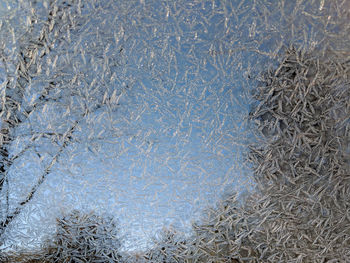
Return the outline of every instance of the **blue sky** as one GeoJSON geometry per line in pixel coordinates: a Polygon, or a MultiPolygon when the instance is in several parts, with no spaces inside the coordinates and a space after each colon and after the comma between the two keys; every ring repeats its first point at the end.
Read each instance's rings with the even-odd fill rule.
{"type": "MultiPolygon", "coordinates": [[[[290,6],[283,7],[279,1],[256,4],[251,1],[141,1],[99,1],[100,8],[92,11],[93,1],[87,1],[82,13],[81,26],[63,33],[62,39],[53,42],[52,51],[42,59],[42,74],[35,77],[27,87],[23,108],[33,106],[49,79],[59,78],[59,89],[50,95],[58,99],[54,102],[42,103],[16,131],[16,139],[11,146],[12,157],[21,152],[26,146],[31,145],[16,161],[9,172],[10,204],[12,209],[28,195],[28,187],[35,183],[62,146],[48,137],[32,140],[32,133],[43,134],[47,132],[64,133],[76,123],[72,141],[62,152],[32,201],[28,204],[9,230],[6,246],[38,244],[43,236],[53,231],[55,217],[64,212],[77,208],[112,214],[119,219],[127,237],[126,249],[142,248],[163,225],[173,225],[185,231],[203,208],[214,204],[225,190],[232,189],[243,192],[249,184],[251,173],[246,167],[243,156],[251,139],[251,131],[245,120],[252,102],[248,95],[249,89],[254,83],[248,79],[249,75],[255,76],[265,66],[276,61],[272,59],[288,41],[300,42],[304,45],[316,45],[321,36],[316,30],[300,30],[301,22],[295,21],[295,35],[282,26],[291,22],[282,20],[280,10],[294,10],[290,6]]],[[[2,25],[16,27],[17,37],[26,26],[24,18],[13,17],[2,25]]],[[[36,6],[39,19],[45,19],[45,2],[36,6]]],[[[14,42],[9,39],[5,44],[15,51],[19,49],[19,40],[14,42]]],[[[2,0],[1,16],[6,18],[6,1],[2,0]]],[[[30,12],[22,11],[28,17],[30,12]]]]}

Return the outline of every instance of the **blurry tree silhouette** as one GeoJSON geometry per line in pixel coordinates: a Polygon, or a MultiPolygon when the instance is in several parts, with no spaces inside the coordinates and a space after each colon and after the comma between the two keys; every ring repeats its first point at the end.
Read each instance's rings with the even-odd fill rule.
{"type": "Polygon", "coordinates": [[[49,263],[53,262],[62,263],[85,262],[121,262],[122,258],[120,251],[122,245],[118,223],[113,217],[98,215],[94,213],[83,213],[77,210],[73,210],[72,212],[57,219],[57,227],[56,232],[53,237],[44,242],[41,250],[35,251],[17,252],[13,254],[9,254],[2,258],[2,262],[27,262],[25,263],[44,262],[49,263]]]}
{"type": "Polygon", "coordinates": [[[256,123],[256,130],[261,141],[251,145],[250,159],[254,167],[254,176],[258,186],[254,194],[247,197],[242,207],[234,197],[224,200],[216,207],[208,210],[207,216],[199,225],[194,225],[197,262],[350,262],[349,238],[350,218],[348,208],[350,204],[349,159],[350,95],[349,74],[350,64],[348,59],[330,51],[323,57],[316,51],[302,51],[292,47],[287,48],[281,64],[276,69],[265,72],[262,82],[254,96],[261,103],[251,112],[251,117],[256,123]]]}
{"type": "MultiPolygon", "coordinates": [[[[18,153],[14,155],[8,151],[16,137],[16,130],[21,123],[25,122],[32,113],[41,109],[47,103],[58,102],[61,98],[62,94],[54,95],[57,91],[59,78],[48,78],[49,73],[48,56],[52,48],[57,42],[61,41],[63,36],[59,34],[67,17],[69,3],[64,1],[60,6],[57,1],[51,1],[47,9],[48,13],[47,21],[38,21],[35,6],[37,1],[30,1],[26,7],[31,9],[31,13],[28,30],[18,41],[17,61],[13,62],[16,64],[15,81],[7,80],[6,85],[2,91],[3,97],[1,106],[2,110],[0,152],[1,156],[0,175],[0,193],[4,188],[4,182],[8,180],[8,172],[14,162],[23,155],[43,136],[50,138],[60,137],[62,143],[59,151],[47,165],[45,170],[37,183],[28,192],[27,198],[21,202],[15,209],[10,209],[8,201],[8,189],[6,189],[6,210],[2,207],[0,235],[1,236],[9,224],[20,212],[23,206],[30,201],[40,185],[42,184],[46,176],[64,148],[68,145],[75,127],[74,125],[69,128],[65,134],[45,131],[39,134],[35,129],[31,134],[31,143],[18,153]],[[28,88],[35,83],[34,79],[44,80],[46,78],[45,85],[39,92],[37,98],[28,105],[25,104],[25,96],[28,96],[28,88]],[[47,67],[46,76],[41,74],[43,66],[47,67]],[[56,34],[55,40],[48,35],[56,34]]],[[[3,56],[3,63],[8,63],[3,56]]],[[[41,153],[37,153],[39,157],[41,153]]]]}
{"type": "Polygon", "coordinates": [[[94,71],[101,69],[97,67],[93,69],[87,60],[94,59],[95,64],[101,64],[105,63],[104,50],[105,40],[95,41],[92,47],[90,39],[83,39],[79,31],[98,10],[91,8],[83,14],[84,2],[73,0],[52,0],[42,3],[33,0],[23,4],[23,11],[28,17],[28,28],[16,41],[18,46],[14,50],[14,60],[2,53],[1,59],[8,75],[5,83],[2,87],[1,96],[0,170],[0,240],[9,224],[20,214],[24,206],[31,201],[37,191],[68,146],[75,142],[74,134],[79,128],[81,123],[97,110],[104,106],[111,110],[119,105],[113,100],[109,100],[109,91],[115,95],[110,89],[106,88],[107,83],[118,69],[120,53],[115,56],[110,56],[108,61],[115,66],[104,70],[102,74],[98,74],[94,71]],[[37,182],[28,186],[26,197],[14,204],[9,201],[8,175],[10,170],[17,166],[13,165],[30,152],[34,153],[40,162],[43,168],[41,175],[37,176],[37,182]],[[51,123],[39,123],[35,121],[41,115],[51,119],[51,123]],[[53,120],[50,111],[59,113],[53,120]],[[19,150],[13,151],[14,143],[20,146],[19,150]],[[15,65],[16,69],[11,71],[11,65],[15,65]]]}
{"type": "Polygon", "coordinates": [[[146,262],[165,262],[169,263],[176,262],[184,262],[189,252],[189,247],[188,245],[189,241],[181,237],[180,236],[175,229],[169,228],[164,228],[160,235],[154,238],[154,247],[145,253],[144,258],[146,262]]]}
{"type": "Polygon", "coordinates": [[[102,217],[93,213],[87,214],[74,210],[73,212],[61,218],[57,219],[57,233],[48,251],[47,259],[53,262],[118,262],[121,258],[119,251],[121,247],[120,235],[118,223],[113,217],[102,217]]]}

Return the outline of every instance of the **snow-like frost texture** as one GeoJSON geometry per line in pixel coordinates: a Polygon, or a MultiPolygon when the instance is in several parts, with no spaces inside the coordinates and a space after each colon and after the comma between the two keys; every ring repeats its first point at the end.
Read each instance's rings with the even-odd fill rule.
{"type": "Polygon", "coordinates": [[[84,214],[76,210],[61,218],[57,219],[57,230],[53,241],[49,242],[49,246],[52,245],[53,247],[49,249],[49,255],[46,257],[54,262],[86,262],[87,258],[91,262],[116,262],[120,257],[117,252],[122,244],[119,239],[119,228],[117,222],[111,217],[104,217],[91,213],[84,214]]]}
{"type": "MultiPolygon", "coordinates": [[[[169,1],[46,0],[42,1],[15,1],[10,13],[4,12],[10,1],[1,1],[0,15],[3,20],[0,29],[4,66],[0,68],[2,107],[9,105],[1,119],[1,127],[8,132],[9,138],[0,148],[7,153],[6,171],[0,178],[6,178],[8,184],[1,188],[1,218],[11,217],[3,238],[4,247],[13,248],[20,243],[25,246],[38,246],[52,230],[53,217],[71,210],[88,208],[96,211],[113,213],[118,220],[124,239],[123,250],[139,250],[149,247],[152,235],[164,226],[174,225],[185,236],[190,234],[191,222],[200,216],[202,209],[212,205],[224,194],[236,191],[242,194],[253,190],[252,173],[245,161],[249,143],[255,140],[247,119],[253,100],[249,93],[255,77],[264,69],[275,64],[284,47],[294,42],[304,48],[322,48],[328,40],[334,48],[333,34],[342,32],[342,17],[330,12],[335,7],[308,3],[292,6],[289,1],[269,1],[262,3],[246,1],[169,1]],[[34,210],[52,212],[27,222],[28,213],[34,210]],[[28,228],[35,236],[23,237],[18,230],[18,226],[28,228]],[[5,127],[4,122],[12,124],[5,127]]],[[[341,49],[344,42],[337,42],[337,48],[341,49]]]]}

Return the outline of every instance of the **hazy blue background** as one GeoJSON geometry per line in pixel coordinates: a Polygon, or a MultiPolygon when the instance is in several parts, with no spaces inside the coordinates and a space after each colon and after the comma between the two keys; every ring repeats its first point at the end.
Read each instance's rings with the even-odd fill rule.
{"type": "MultiPolygon", "coordinates": [[[[26,92],[23,108],[31,106],[44,86],[47,79],[60,73],[62,79],[61,86],[69,87],[57,89],[60,95],[55,103],[43,103],[16,131],[16,138],[11,149],[13,157],[28,145],[33,133],[64,132],[77,122],[72,141],[59,156],[42,186],[8,231],[5,247],[37,245],[43,236],[52,233],[56,216],[75,208],[105,212],[116,216],[125,232],[127,249],[141,249],[163,225],[173,225],[184,231],[189,230],[190,222],[198,217],[202,208],[214,204],[223,193],[228,190],[249,191],[251,172],[247,168],[243,158],[252,137],[248,124],[244,122],[252,102],[248,95],[251,86],[257,84],[251,80],[262,70],[276,62],[283,46],[293,43],[306,47],[316,47],[327,35],[324,28],[334,29],[330,25],[308,20],[311,14],[323,19],[326,7],[319,1],[193,1],[86,1],[82,11],[81,26],[69,33],[70,43],[66,34],[56,41],[49,55],[42,59],[43,75],[33,79],[26,92]],[[110,102],[95,110],[103,97],[110,102]],[[92,111],[89,115],[80,119],[86,107],[92,111]],[[77,75],[76,82],[70,81],[77,75]]],[[[59,149],[52,139],[41,137],[18,159],[9,172],[10,209],[27,196],[28,190],[37,180],[59,149]]],[[[16,53],[20,48],[20,37],[29,25],[26,21],[30,16],[28,3],[2,0],[0,13],[2,18],[2,43],[6,48],[4,52],[16,62],[16,53]]],[[[48,4],[40,0],[34,7],[39,18],[45,20],[48,4]]],[[[4,67],[0,68],[2,84],[6,78],[4,67]]],[[[32,35],[37,34],[41,25],[36,25],[32,35]]]]}

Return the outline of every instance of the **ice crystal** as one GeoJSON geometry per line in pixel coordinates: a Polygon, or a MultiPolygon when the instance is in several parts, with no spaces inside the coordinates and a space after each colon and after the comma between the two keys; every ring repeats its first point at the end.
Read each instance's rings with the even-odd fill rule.
{"type": "Polygon", "coordinates": [[[57,232],[52,244],[50,242],[48,253],[45,259],[55,262],[84,262],[87,260],[90,262],[116,262],[122,256],[118,255],[121,245],[119,229],[117,222],[111,217],[102,217],[91,213],[89,214],[83,214],[78,211],[74,211],[69,214],[57,220],[57,232]]]}
{"type": "Polygon", "coordinates": [[[137,1],[79,0],[0,0],[0,260],[12,262],[119,262],[123,261],[176,262],[314,262],[349,261],[347,230],[349,226],[348,180],[350,159],[349,124],[349,1],[232,1],[182,1],[141,0],[137,1]],[[99,215],[108,212],[113,218],[99,215]]]}

